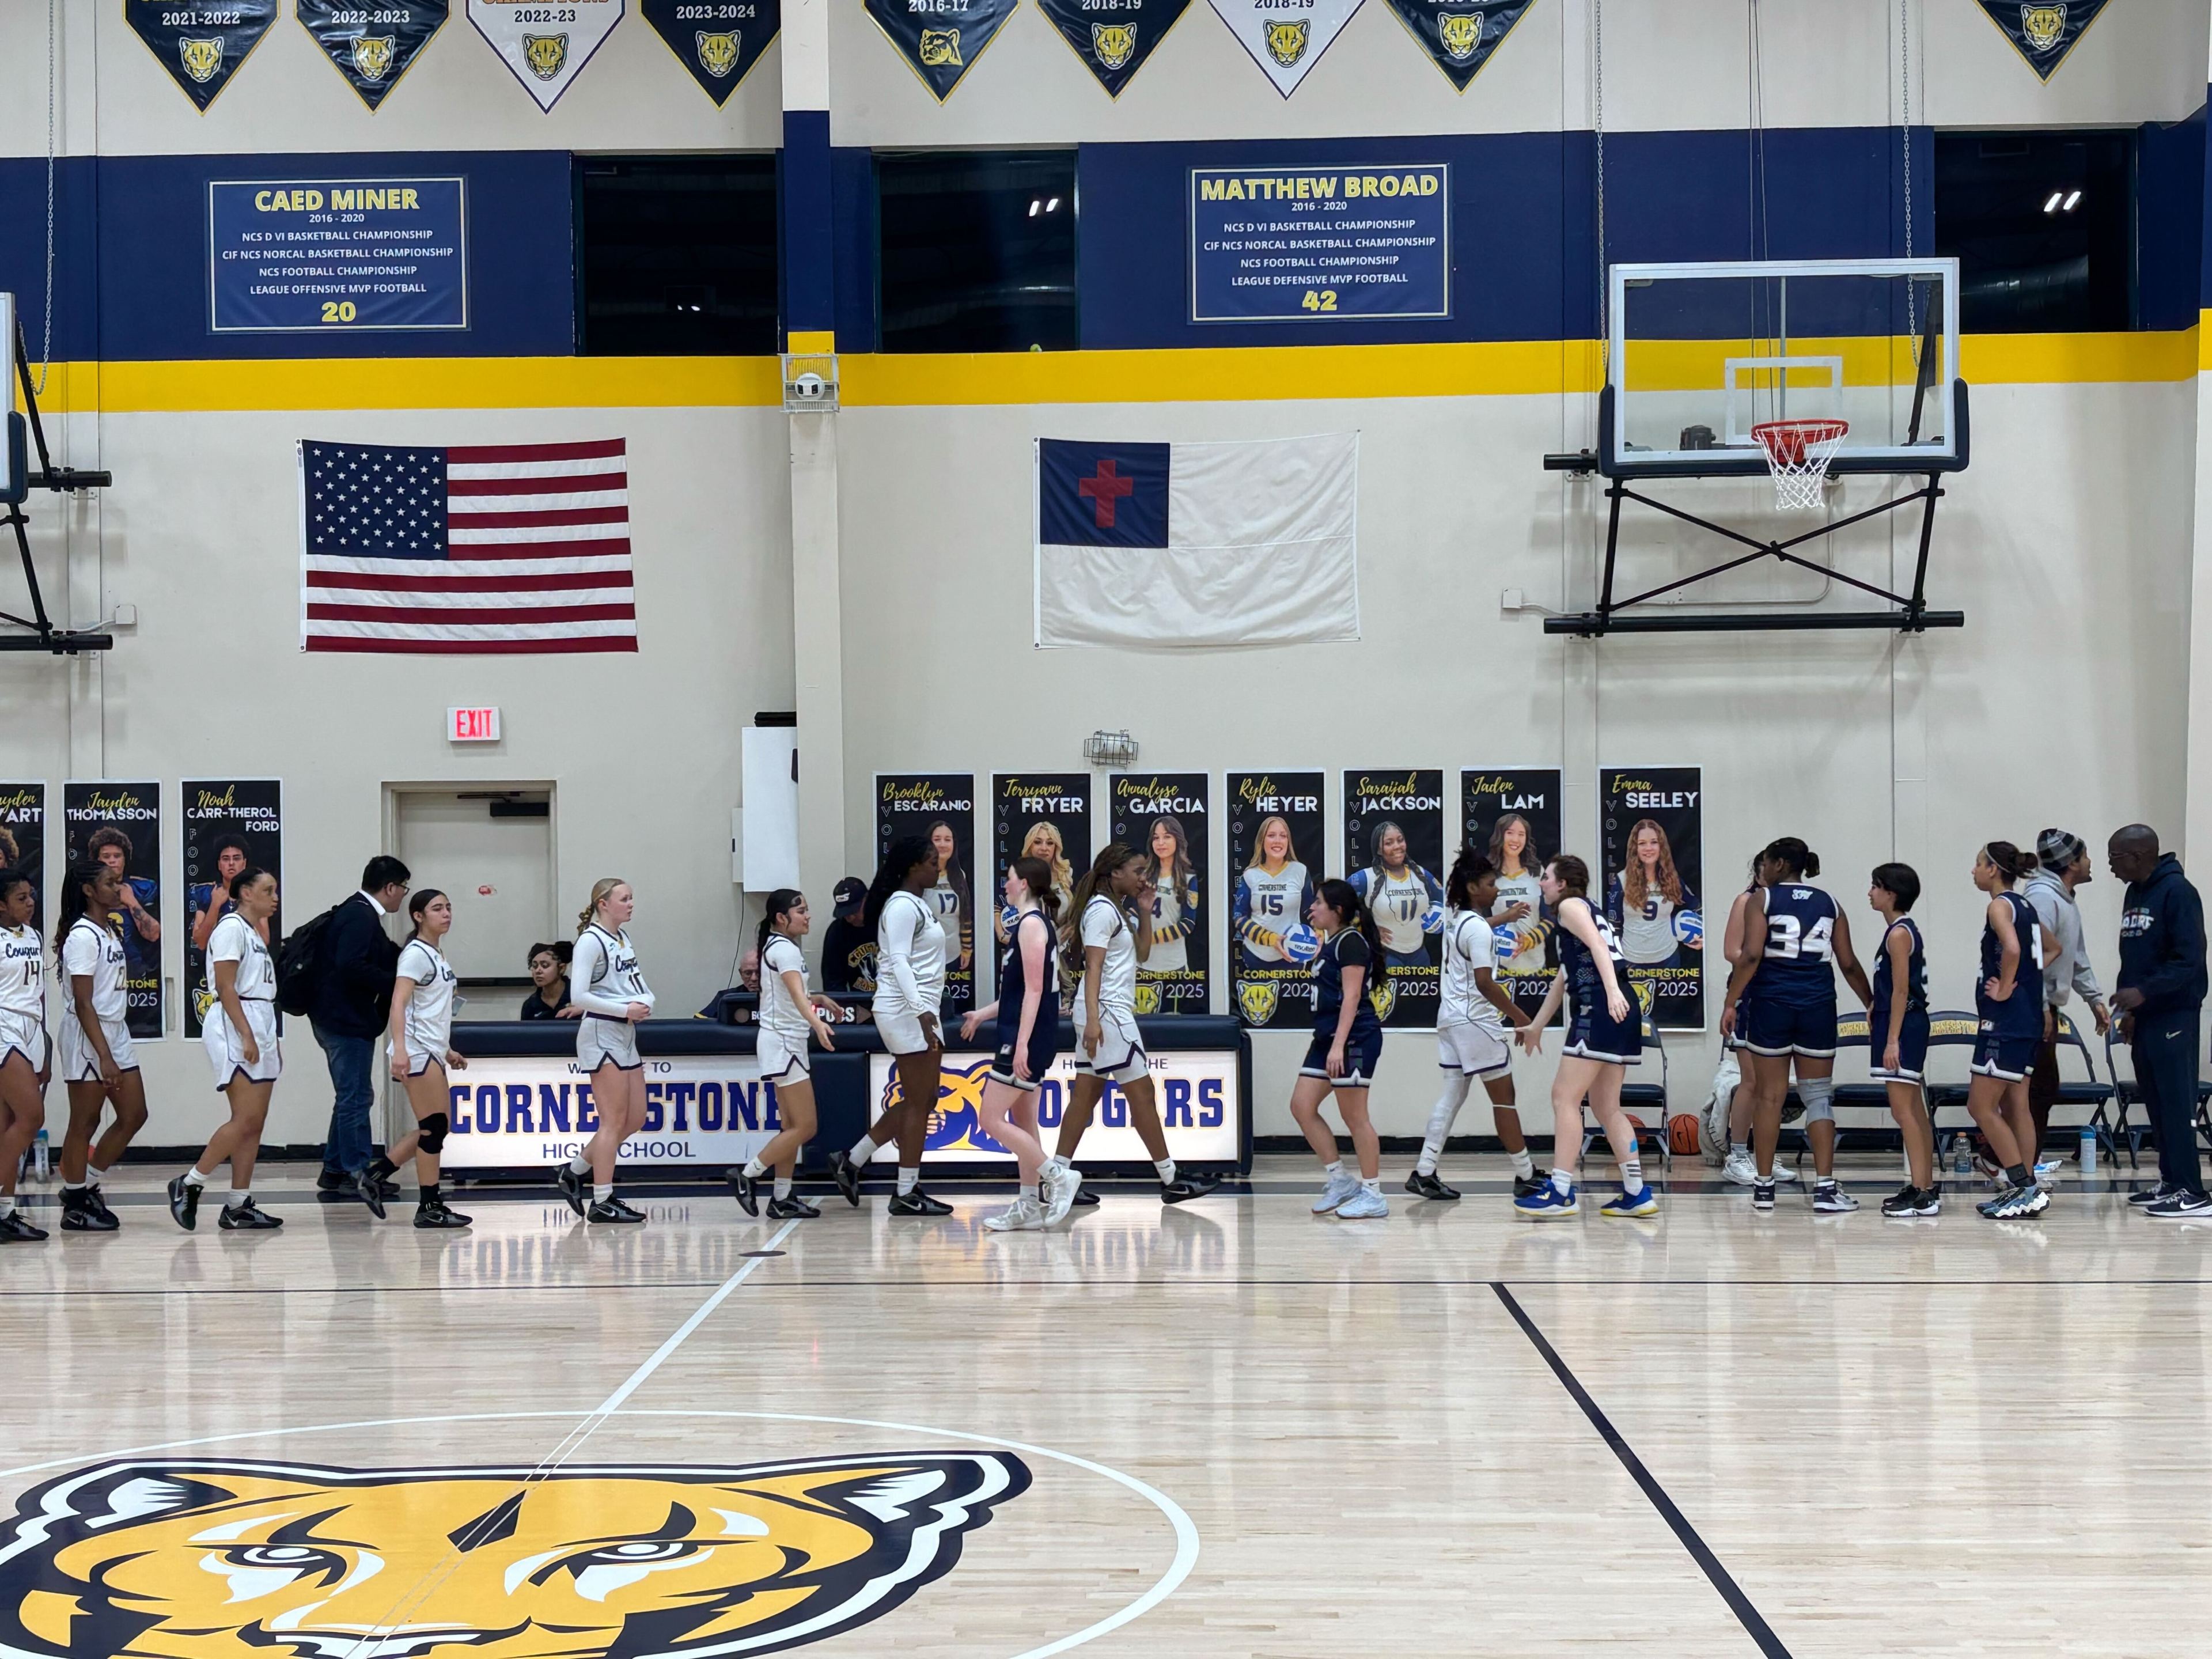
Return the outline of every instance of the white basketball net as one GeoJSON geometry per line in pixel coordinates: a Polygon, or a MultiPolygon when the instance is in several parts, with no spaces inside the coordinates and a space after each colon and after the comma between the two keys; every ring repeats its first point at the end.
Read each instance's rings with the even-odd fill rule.
{"type": "Polygon", "coordinates": [[[1848,423],[1839,418],[1768,421],[1753,426],[1751,434],[1766,453],[1774,481],[1778,511],[1818,510],[1822,507],[1825,481],[1831,460],[1848,429],[1848,423]]]}

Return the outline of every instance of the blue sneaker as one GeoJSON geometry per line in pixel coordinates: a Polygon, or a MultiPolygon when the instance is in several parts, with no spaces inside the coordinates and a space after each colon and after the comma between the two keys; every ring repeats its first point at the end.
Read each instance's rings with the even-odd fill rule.
{"type": "Polygon", "coordinates": [[[1633,1194],[1624,1192],[1601,1206],[1601,1215],[1618,1218],[1650,1217],[1658,1212],[1659,1204],[1656,1195],[1647,1183],[1633,1194]]]}
{"type": "Polygon", "coordinates": [[[1571,1218],[1579,1215],[1579,1188],[1573,1188],[1565,1195],[1561,1195],[1553,1184],[1547,1181],[1537,1192],[1514,1200],[1515,1210],[1521,1218],[1539,1222],[1571,1218]]]}
{"type": "Polygon", "coordinates": [[[1344,1172],[1340,1172],[1328,1180],[1320,1198],[1314,1202],[1311,1209],[1315,1214],[1325,1214],[1338,1211],[1340,1206],[1361,1190],[1361,1183],[1358,1177],[1344,1172]]]}
{"type": "Polygon", "coordinates": [[[1362,1183],[1352,1196],[1340,1203],[1335,1212],[1340,1219],[1385,1218],[1390,1213],[1388,1203],[1379,1192],[1370,1190],[1362,1183]]]}

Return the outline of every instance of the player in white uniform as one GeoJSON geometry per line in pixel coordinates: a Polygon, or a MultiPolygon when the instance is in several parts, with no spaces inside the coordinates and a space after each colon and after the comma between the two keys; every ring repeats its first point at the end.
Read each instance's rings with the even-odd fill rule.
{"type": "Polygon", "coordinates": [[[201,1194],[216,1167],[228,1162],[232,1183],[218,1222],[222,1231],[270,1231],[283,1224],[252,1203],[250,1186],[272,1091],[283,1067],[277,1030],[275,963],[261,933],[277,908],[279,895],[274,875],[249,863],[229,883],[230,912],[222,917],[210,936],[206,961],[208,981],[216,996],[203,1023],[203,1043],[213,1069],[216,1088],[228,1097],[229,1119],[213,1133],[195,1167],[168,1183],[168,1200],[173,1218],[187,1231],[195,1229],[201,1194]]]}
{"type": "Polygon", "coordinates": [[[1515,811],[1503,814],[1492,827],[1488,845],[1488,858],[1497,870],[1498,902],[1487,919],[1499,939],[1498,971],[1509,975],[1539,975],[1546,973],[1547,942],[1553,926],[1545,915],[1540,893],[1540,874],[1544,859],[1534,843],[1532,828],[1526,816],[1515,811]]]}
{"type": "Polygon", "coordinates": [[[1374,863],[1353,874],[1351,883],[1371,911],[1381,933],[1387,966],[1426,967],[1431,965],[1426,938],[1441,930],[1443,920],[1443,886],[1432,874],[1410,860],[1407,841],[1400,824],[1386,820],[1376,825],[1370,841],[1374,863]]]}
{"type": "Polygon", "coordinates": [[[1071,1204],[1096,1203],[1096,1194],[1085,1192],[1072,1161],[1109,1083],[1120,1085],[1129,1105],[1131,1121],[1154,1163],[1164,1203],[1178,1204],[1214,1191],[1218,1177],[1180,1174],[1169,1152],[1147,1057],[1136,1022],[1135,994],[1139,967],[1157,953],[1152,933],[1155,897],[1146,858],[1120,842],[1104,848],[1074,889],[1079,908],[1063,927],[1062,953],[1079,981],[1072,1017],[1076,1036],[1075,1077],[1048,1170],[1053,1201],[1046,1212],[1048,1224],[1061,1219],[1071,1204]]]}
{"type": "Polygon", "coordinates": [[[397,962],[387,1036],[390,1074],[404,1090],[417,1126],[370,1163],[357,1178],[356,1190],[379,1220],[386,1216],[384,1187],[411,1156],[416,1165],[420,1192],[414,1226],[424,1230],[465,1228],[473,1218],[453,1211],[442,1200],[439,1156],[451,1129],[447,1071],[465,1069],[467,1060],[451,1047],[450,1034],[456,1002],[456,975],[439,948],[453,920],[451,900],[441,890],[427,887],[411,895],[408,906],[412,929],[397,962]]]}
{"type": "Polygon", "coordinates": [[[69,871],[56,935],[64,999],[56,1048],[70,1104],[70,1121],[60,1154],[64,1231],[112,1231],[120,1224],[101,1194],[98,1178],[115,1164],[148,1117],[142,1076],[127,1024],[126,958],[119,933],[119,878],[106,864],[87,861],[69,871]],[[93,1142],[105,1103],[113,1101],[116,1120],[94,1149],[93,1142]]]}
{"type": "Polygon", "coordinates": [[[1141,964],[1144,975],[1180,974],[1188,969],[1188,941],[1201,912],[1197,875],[1188,852],[1186,830],[1179,817],[1164,813],[1152,821],[1143,876],[1150,893],[1151,951],[1141,964]]]}
{"type": "Polygon", "coordinates": [[[849,1151],[831,1153],[830,1172],[849,1204],[859,1206],[862,1175],[878,1146],[895,1139],[898,1146],[897,1189],[889,1206],[891,1214],[923,1217],[951,1214],[951,1206],[926,1194],[918,1184],[929,1117],[939,1092],[943,1043],[939,1017],[944,997],[948,942],[926,894],[937,882],[940,856],[930,840],[908,836],[893,842],[873,879],[863,909],[862,927],[877,937],[877,987],[871,1004],[875,1023],[894,1061],[896,1097],[886,1101],[874,1125],[849,1151]]]}
{"type": "Polygon", "coordinates": [[[609,877],[594,883],[589,904],[579,914],[580,931],[572,961],[570,1006],[580,1018],[577,1043],[578,1067],[590,1076],[599,1124],[590,1141],[554,1171],[554,1183],[574,1211],[593,1224],[640,1224],[646,1216],[614,1194],[614,1171],[621,1145],[644,1126],[647,1109],[643,1064],[638,1051],[635,1025],[651,1016],[655,997],[644,980],[625,926],[635,913],[635,897],[628,883],[609,877]],[[585,1197],[586,1176],[590,1177],[590,1202],[585,1197]]]}
{"type": "Polygon", "coordinates": [[[30,921],[37,903],[36,888],[25,873],[13,868],[0,873],[0,1243],[42,1241],[49,1235],[24,1218],[15,1207],[17,1172],[45,1122],[44,1089],[51,1075],[52,1054],[45,1022],[44,950],[30,921]]]}
{"type": "Polygon", "coordinates": [[[1525,1196],[1539,1185],[1515,1104],[1508,1024],[1517,1030],[1530,1022],[1495,981],[1496,937],[1486,916],[1498,901],[1496,871],[1487,858],[1469,849],[1461,852],[1443,885],[1449,911],[1443,927],[1437,1039],[1444,1087],[1433,1109],[1420,1157],[1405,1189],[1425,1199],[1455,1200],[1461,1194],[1437,1177],[1437,1163],[1473,1080],[1480,1079],[1491,1102],[1498,1134],[1513,1163],[1515,1197],[1525,1196]]]}
{"type": "Polygon", "coordinates": [[[1304,920],[1316,895],[1309,868],[1297,859],[1286,819],[1273,815],[1261,822],[1255,839],[1251,862],[1239,876],[1232,906],[1232,924],[1245,966],[1279,967],[1310,963],[1316,951],[1309,948],[1296,958],[1285,951],[1286,937],[1304,927],[1304,920]]]}
{"type": "Polygon", "coordinates": [[[811,930],[811,912],[802,892],[787,887],[769,893],[757,941],[761,970],[757,1054],[761,1078],[770,1085],[781,1127],[744,1166],[727,1173],[737,1200],[748,1215],[758,1215],[757,1182],[772,1169],[774,1187],[768,1208],[769,1218],[782,1220],[817,1217],[818,1209],[793,1192],[798,1154],[816,1133],[816,1109],[811,1078],[810,1039],[826,1050],[834,1048],[834,1036],[822,1011],[842,1017],[834,1000],[809,991],[801,941],[811,930]]]}
{"type": "Polygon", "coordinates": [[[949,822],[939,820],[930,827],[929,838],[939,860],[939,875],[926,896],[929,899],[945,938],[948,952],[957,952],[957,966],[963,975],[973,971],[973,906],[968,876],[957,859],[957,840],[949,822]]]}

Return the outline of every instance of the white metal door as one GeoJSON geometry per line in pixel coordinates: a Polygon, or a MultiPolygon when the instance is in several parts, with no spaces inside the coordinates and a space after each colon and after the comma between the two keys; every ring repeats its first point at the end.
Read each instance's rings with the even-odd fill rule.
{"type": "MultiPolygon", "coordinates": [[[[444,951],[461,981],[526,979],[526,956],[533,943],[561,936],[554,931],[551,817],[491,816],[492,801],[463,793],[409,791],[397,795],[398,854],[410,868],[414,888],[436,887],[451,896],[455,919],[444,951]]],[[[474,1017],[508,1018],[513,1013],[480,1007],[468,1011],[474,1017]]]]}

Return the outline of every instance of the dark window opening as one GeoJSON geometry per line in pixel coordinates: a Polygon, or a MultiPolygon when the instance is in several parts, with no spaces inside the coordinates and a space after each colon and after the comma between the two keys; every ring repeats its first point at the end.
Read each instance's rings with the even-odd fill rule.
{"type": "Polygon", "coordinates": [[[777,350],[778,244],[776,161],[771,155],[661,158],[577,158],[579,351],[592,356],[772,355],[777,350]]]}
{"type": "Polygon", "coordinates": [[[880,349],[888,352],[954,352],[1073,349],[1077,346],[1075,154],[1071,150],[1034,152],[944,152],[882,155],[877,157],[880,349]]]}
{"type": "Polygon", "coordinates": [[[1960,259],[1962,332],[2120,331],[2138,326],[2136,192],[2136,137],[2132,132],[2076,131],[1936,134],[1935,225],[1937,253],[1960,259]]]}

